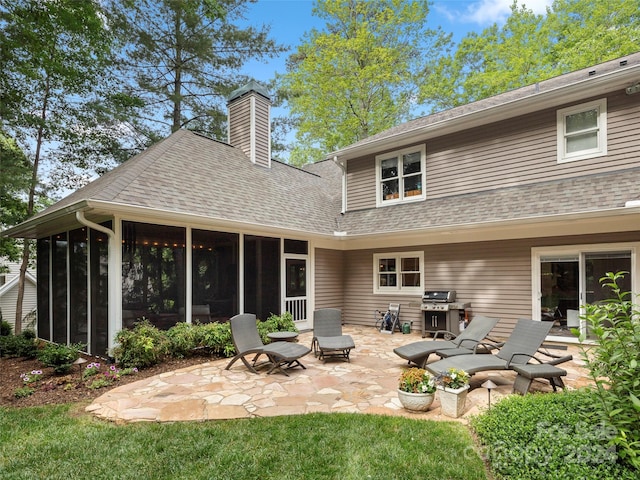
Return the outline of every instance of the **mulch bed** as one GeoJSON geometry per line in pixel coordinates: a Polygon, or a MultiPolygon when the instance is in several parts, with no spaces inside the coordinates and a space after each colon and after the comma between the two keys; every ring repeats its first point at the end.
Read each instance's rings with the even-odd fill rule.
{"type": "Polygon", "coordinates": [[[143,369],[132,375],[121,376],[110,385],[102,388],[92,389],[88,387],[97,376],[85,381],[82,377],[82,370],[91,362],[101,363],[100,372],[106,372],[111,365],[103,359],[87,356],[83,357],[89,362],[80,367],[74,366],[68,374],[60,375],[54,373],[52,368],[43,367],[41,362],[36,359],[14,358],[0,358],[0,407],[30,407],[44,405],[71,403],[89,403],[110,389],[158,374],[210,361],[213,357],[203,356],[196,356],[183,359],[176,359],[170,358],[157,365],[143,369]],[[15,391],[25,386],[20,374],[27,374],[35,370],[42,370],[42,377],[30,386],[36,391],[31,395],[20,399],[15,396],[15,391]]]}

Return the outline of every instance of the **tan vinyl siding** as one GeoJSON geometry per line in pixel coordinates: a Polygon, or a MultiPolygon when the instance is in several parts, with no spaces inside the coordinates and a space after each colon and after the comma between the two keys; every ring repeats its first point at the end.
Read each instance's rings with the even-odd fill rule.
{"type": "Polygon", "coordinates": [[[349,161],[347,165],[347,210],[354,210],[371,207],[374,207],[376,203],[376,188],[375,159],[369,158],[362,158],[349,161]]]}
{"type": "Polygon", "coordinates": [[[259,96],[255,96],[255,118],[256,122],[255,141],[255,161],[256,163],[266,167],[270,166],[270,141],[269,128],[270,130],[269,120],[270,116],[268,103],[259,96]]]}
{"type": "MultiPolygon", "coordinates": [[[[558,109],[602,98],[598,96],[570,105],[563,105],[524,116],[503,121],[426,141],[427,160],[426,173],[426,193],[428,199],[439,198],[461,194],[620,170],[638,165],[640,158],[640,136],[636,134],[640,121],[640,95],[628,96],[622,91],[608,95],[607,100],[608,155],[600,157],[563,163],[557,163],[556,128],[556,113],[558,109]]],[[[375,208],[375,155],[349,161],[348,166],[347,186],[348,210],[375,208]]]]}
{"type": "Polygon", "coordinates": [[[229,143],[233,146],[239,148],[249,156],[250,154],[251,110],[250,106],[251,101],[249,96],[245,96],[236,100],[228,106],[229,114],[229,143]]]}
{"type": "Polygon", "coordinates": [[[344,294],[344,260],[345,252],[336,250],[320,249],[315,249],[315,308],[343,308],[344,294]]]}
{"type": "MultiPolygon", "coordinates": [[[[425,270],[424,277],[426,290],[456,290],[458,301],[470,303],[470,317],[481,315],[497,317],[501,320],[492,333],[496,337],[507,337],[518,318],[532,318],[531,247],[638,241],[640,237],[639,231],[615,234],[545,238],[428,246],[410,249],[424,251],[425,270]]],[[[344,322],[358,325],[373,326],[373,310],[386,308],[389,302],[399,302],[401,306],[401,322],[412,321],[414,330],[421,329],[423,314],[419,308],[421,295],[373,295],[373,253],[403,251],[401,249],[386,250],[363,250],[347,252],[345,259],[345,290],[349,292],[344,301],[344,322]]]]}
{"type": "MultiPolygon", "coordinates": [[[[386,310],[391,302],[401,304],[400,317],[401,322],[408,321],[413,322],[413,328],[417,329],[421,324],[421,314],[419,307],[421,295],[405,295],[373,294],[373,253],[408,251],[408,249],[363,250],[347,252],[345,259],[345,269],[347,273],[345,277],[345,290],[350,293],[345,297],[344,320],[349,323],[374,327],[374,311],[379,310],[386,310]]],[[[413,247],[410,251],[420,250],[413,247]]]]}

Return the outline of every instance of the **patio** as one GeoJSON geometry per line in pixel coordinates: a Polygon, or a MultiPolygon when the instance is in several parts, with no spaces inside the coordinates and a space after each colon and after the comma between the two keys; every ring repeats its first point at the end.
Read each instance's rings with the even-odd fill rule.
{"type": "MultiPolygon", "coordinates": [[[[230,359],[221,359],[156,376],[116,388],[97,398],[86,410],[101,418],[119,422],[156,421],[190,421],[292,415],[316,412],[343,412],[394,415],[441,420],[454,420],[441,414],[437,396],[430,410],[424,413],[412,413],[402,408],[397,398],[396,387],[401,370],[406,367],[406,362],[393,353],[393,348],[422,339],[419,333],[403,334],[382,334],[373,328],[346,325],[343,332],[354,337],[356,349],[352,351],[351,363],[336,360],[323,363],[310,354],[302,359],[307,370],[297,368],[291,371],[289,377],[279,374],[252,374],[239,361],[228,371],[224,369],[230,359]]],[[[458,421],[466,422],[469,417],[487,408],[488,391],[480,385],[490,378],[498,387],[491,391],[491,402],[511,393],[515,372],[483,372],[472,377],[465,413],[458,421]]],[[[579,388],[590,383],[577,346],[568,346],[574,361],[561,365],[568,373],[564,381],[568,388],[579,388]]],[[[549,384],[544,381],[534,381],[530,391],[551,391],[549,384]]],[[[300,333],[299,341],[307,345],[311,344],[312,332],[300,333]]]]}

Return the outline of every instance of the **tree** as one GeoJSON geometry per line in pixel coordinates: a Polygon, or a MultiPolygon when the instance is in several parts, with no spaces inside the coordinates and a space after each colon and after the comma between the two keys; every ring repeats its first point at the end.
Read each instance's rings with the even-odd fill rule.
{"type": "Polygon", "coordinates": [[[122,65],[123,77],[132,79],[127,92],[142,99],[144,106],[140,120],[161,136],[184,127],[206,133],[213,137],[227,138],[223,128],[226,121],[226,97],[239,83],[248,80],[237,75],[237,70],[249,59],[273,56],[282,52],[283,48],[268,38],[269,30],[265,25],[260,30],[253,27],[241,28],[231,23],[243,18],[247,0],[110,0],[108,4],[120,37],[125,43],[124,49],[125,59],[122,65]]]}
{"type": "MultiPolygon", "coordinates": [[[[0,230],[19,223],[27,217],[27,204],[24,198],[24,194],[27,190],[29,185],[31,168],[28,160],[13,140],[0,131],[0,230]]],[[[10,261],[16,261],[20,258],[21,246],[15,239],[0,236],[0,261],[6,259],[10,261]]],[[[0,273],[6,270],[6,266],[0,264],[0,273]]]]}
{"type": "MultiPolygon", "coordinates": [[[[3,67],[1,85],[4,105],[9,107],[0,109],[0,128],[14,141],[29,163],[30,170],[27,191],[23,193],[26,204],[25,219],[34,214],[41,190],[40,175],[43,162],[52,166],[55,152],[75,142],[79,131],[90,129],[90,125],[80,126],[77,122],[79,112],[88,107],[87,98],[95,99],[107,75],[111,59],[111,37],[98,3],[92,1],[62,0],[43,2],[39,0],[16,0],[0,5],[0,57],[3,67]]],[[[30,256],[29,240],[23,247],[17,303],[15,332],[20,333],[24,288],[24,279],[30,256]]]]}
{"type": "Polygon", "coordinates": [[[434,110],[450,108],[484,98],[552,76],[556,70],[554,64],[549,64],[548,32],[544,15],[537,15],[523,6],[518,8],[515,2],[511,7],[511,14],[501,28],[496,23],[479,33],[472,32],[463,38],[454,54],[444,58],[432,69],[428,71],[420,92],[420,100],[431,104],[434,110]]]}
{"type": "Polygon", "coordinates": [[[463,38],[455,52],[425,72],[425,81],[420,92],[420,102],[431,104],[432,110],[440,110],[464,104],[537,82],[555,76],[616,58],[640,50],[640,3],[636,0],[608,0],[595,2],[591,0],[556,0],[545,15],[537,15],[525,6],[518,7],[517,0],[511,5],[511,14],[503,25],[494,24],[480,33],[471,33],[463,38]]]}
{"type": "Polygon", "coordinates": [[[573,71],[620,57],[640,50],[640,0],[555,0],[548,15],[547,21],[554,45],[556,62],[562,72],[573,71]]]}
{"type": "Polygon", "coordinates": [[[313,30],[306,35],[303,43],[288,60],[287,73],[280,78],[280,85],[295,123],[297,144],[291,151],[290,161],[298,165],[321,158],[322,154],[335,150],[392,126],[408,118],[414,105],[420,73],[450,41],[450,37],[437,30],[427,29],[428,2],[424,1],[376,0],[364,2],[356,0],[317,0],[313,14],[327,21],[324,31],[313,30]]]}

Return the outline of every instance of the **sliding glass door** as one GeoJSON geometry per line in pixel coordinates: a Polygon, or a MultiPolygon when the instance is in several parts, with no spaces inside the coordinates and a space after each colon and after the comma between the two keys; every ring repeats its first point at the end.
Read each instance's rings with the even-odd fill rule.
{"type": "Polygon", "coordinates": [[[601,286],[600,279],[610,272],[628,272],[620,284],[623,291],[632,291],[633,282],[634,247],[623,245],[612,245],[608,246],[586,246],[537,248],[532,250],[533,318],[554,323],[550,332],[552,336],[575,338],[574,328],[582,332],[586,332],[586,325],[579,320],[583,305],[600,301],[613,297],[610,289],[601,286]]]}

